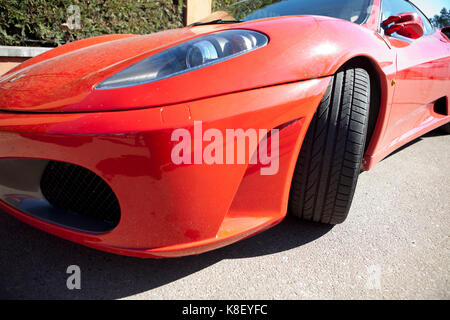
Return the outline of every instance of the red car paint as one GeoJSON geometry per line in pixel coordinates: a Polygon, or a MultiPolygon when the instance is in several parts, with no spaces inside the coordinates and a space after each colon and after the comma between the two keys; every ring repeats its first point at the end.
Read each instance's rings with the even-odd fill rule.
{"type": "Polygon", "coordinates": [[[364,57],[372,62],[380,77],[380,109],[377,124],[364,158],[364,166],[367,171],[391,152],[413,139],[450,121],[450,116],[440,114],[434,112],[433,105],[436,100],[450,95],[450,43],[439,31],[412,41],[379,35],[380,0],[374,0],[371,15],[365,24],[361,26],[342,20],[315,16],[294,16],[273,18],[229,25],[215,25],[191,27],[143,36],[122,35],[106,36],[79,41],[54,49],[28,61],[0,77],[0,158],[33,158],[63,161],[85,167],[103,178],[117,195],[121,208],[121,221],[113,230],[99,235],[77,231],[37,219],[0,201],[0,207],[22,221],[63,238],[91,247],[115,253],[143,257],[173,257],[199,253],[218,248],[255,234],[276,224],[285,217],[291,181],[300,148],[310,122],[333,74],[345,63],[353,58],[364,57]],[[163,80],[133,87],[95,91],[94,86],[116,72],[146,57],[179,43],[210,33],[228,29],[250,29],[266,34],[270,40],[267,46],[233,59],[163,80]],[[223,132],[228,128],[263,128],[269,130],[294,120],[292,125],[280,131],[280,171],[274,176],[259,175],[258,165],[174,165],[170,158],[173,145],[171,134],[174,128],[192,129],[195,120],[202,120],[204,129],[217,128],[223,132]]]}

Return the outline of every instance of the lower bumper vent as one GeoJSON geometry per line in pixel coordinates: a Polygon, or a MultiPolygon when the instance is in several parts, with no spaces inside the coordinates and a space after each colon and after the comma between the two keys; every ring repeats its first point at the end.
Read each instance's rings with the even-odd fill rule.
{"type": "Polygon", "coordinates": [[[92,218],[101,220],[116,227],[120,219],[120,207],[117,199],[114,193],[107,183],[97,175],[91,171],[82,167],[64,162],[50,161],[43,172],[40,184],[41,191],[43,195],[50,204],[57,208],[66,210],[74,213],[92,218]]]}

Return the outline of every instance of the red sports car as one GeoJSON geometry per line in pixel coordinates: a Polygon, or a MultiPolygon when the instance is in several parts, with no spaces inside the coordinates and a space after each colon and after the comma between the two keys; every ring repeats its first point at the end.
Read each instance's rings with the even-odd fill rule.
{"type": "Polygon", "coordinates": [[[107,35],[69,43],[33,58],[0,77],[0,208],[27,223],[53,234],[87,246],[115,253],[141,257],[173,257],[196,254],[224,246],[262,231],[278,223],[289,213],[303,219],[330,224],[342,223],[348,214],[360,170],[368,170],[394,150],[429,131],[441,127],[449,131],[450,61],[450,42],[445,29],[438,31],[415,5],[405,0],[274,0],[270,1],[248,0],[238,2],[189,27],[146,35],[107,35]]]}

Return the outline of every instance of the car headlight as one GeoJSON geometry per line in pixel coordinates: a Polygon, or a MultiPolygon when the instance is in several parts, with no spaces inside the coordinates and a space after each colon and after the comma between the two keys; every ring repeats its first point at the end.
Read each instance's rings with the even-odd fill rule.
{"type": "Polygon", "coordinates": [[[217,63],[227,60],[259,48],[265,46],[268,42],[267,36],[258,32],[247,30],[228,30],[204,36],[188,41],[165,50],[144,59],[122,70],[103,81],[96,86],[96,89],[112,89],[139,85],[164,79],[205,67],[217,63]]]}

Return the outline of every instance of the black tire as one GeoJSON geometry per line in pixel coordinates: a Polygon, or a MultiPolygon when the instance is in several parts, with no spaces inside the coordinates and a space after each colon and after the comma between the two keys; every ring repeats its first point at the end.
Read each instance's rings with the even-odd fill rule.
{"type": "Polygon", "coordinates": [[[305,138],[294,173],[290,194],[289,209],[292,214],[305,220],[331,224],[342,223],[347,217],[355,190],[364,152],[368,124],[370,101],[370,81],[369,74],[362,68],[343,67],[333,78],[313,118],[305,138]]]}

